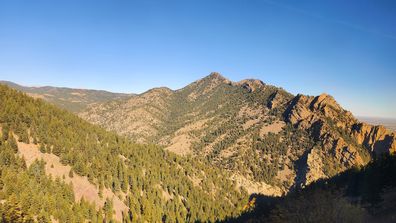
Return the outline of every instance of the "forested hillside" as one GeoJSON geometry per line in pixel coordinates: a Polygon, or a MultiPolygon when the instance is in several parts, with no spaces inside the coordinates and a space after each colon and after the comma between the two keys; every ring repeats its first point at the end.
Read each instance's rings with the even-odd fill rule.
{"type": "Polygon", "coordinates": [[[77,89],[61,87],[43,86],[45,87],[31,87],[23,86],[7,81],[0,81],[0,83],[24,92],[31,96],[36,98],[40,98],[53,104],[57,106],[65,109],[72,112],[80,112],[87,108],[87,106],[97,103],[103,103],[109,101],[116,100],[133,96],[133,94],[112,93],[107,91],[99,90],[77,89]]]}
{"type": "Polygon", "coordinates": [[[104,188],[109,188],[122,199],[129,209],[128,213],[123,213],[122,220],[126,222],[186,222],[222,220],[226,217],[239,215],[248,197],[246,192],[230,180],[227,174],[212,166],[208,162],[189,157],[181,158],[154,145],[140,145],[132,143],[127,139],[87,123],[73,114],[55,107],[39,99],[34,99],[0,84],[0,123],[2,131],[0,158],[2,167],[0,173],[0,194],[2,217],[8,221],[10,217],[27,219],[52,218],[61,222],[81,222],[83,218],[98,222],[104,217],[108,222],[115,217],[111,199],[97,212],[93,206],[84,201],[75,201],[72,187],[63,183],[63,179],[53,179],[43,172],[43,163],[38,162],[27,168],[23,159],[19,158],[16,140],[26,144],[37,144],[42,152],[56,155],[64,165],[70,165],[73,171],[69,173],[87,177],[90,182],[98,187],[100,195],[104,188]]]}
{"type": "Polygon", "coordinates": [[[62,222],[82,222],[86,219],[92,219],[93,222],[99,222],[104,218],[102,211],[97,212],[94,206],[85,201],[75,202],[73,191],[70,185],[65,184],[59,179],[54,179],[45,175],[43,163],[39,161],[35,161],[28,169],[23,159],[16,156],[17,148],[15,139],[4,130],[0,142],[0,210],[0,222],[15,222],[19,223],[26,222],[33,222],[33,218],[40,222],[51,222],[51,219],[56,219],[62,222]]]}

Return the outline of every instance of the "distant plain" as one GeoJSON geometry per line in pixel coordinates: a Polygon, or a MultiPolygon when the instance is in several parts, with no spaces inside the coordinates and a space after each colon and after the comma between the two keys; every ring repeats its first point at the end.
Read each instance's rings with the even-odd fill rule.
{"type": "Polygon", "coordinates": [[[367,117],[358,117],[358,119],[369,124],[376,125],[382,125],[389,129],[393,131],[396,131],[396,119],[394,118],[385,118],[367,117]]]}

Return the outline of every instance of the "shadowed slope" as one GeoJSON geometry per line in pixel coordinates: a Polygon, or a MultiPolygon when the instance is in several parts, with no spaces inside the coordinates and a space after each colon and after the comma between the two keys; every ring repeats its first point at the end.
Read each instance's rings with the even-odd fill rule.
{"type": "Polygon", "coordinates": [[[253,223],[264,222],[330,222],[394,222],[396,219],[396,209],[395,205],[396,197],[396,156],[385,155],[375,159],[366,166],[360,169],[352,169],[326,180],[321,180],[281,198],[273,198],[260,195],[252,196],[250,204],[252,204],[249,211],[236,218],[228,220],[224,222],[249,222],[253,223]]]}

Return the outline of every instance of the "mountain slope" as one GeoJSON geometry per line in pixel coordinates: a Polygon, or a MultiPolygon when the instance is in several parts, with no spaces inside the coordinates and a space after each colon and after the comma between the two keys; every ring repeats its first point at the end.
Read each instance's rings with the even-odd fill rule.
{"type": "Polygon", "coordinates": [[[22,142],[18,142],[18,154],[25,160],[27,167],[31,167],[35,162],[37,160],[41,160],[45,162],[44,167],[44,172],[52,177],[61,179],[67,184],[71,184],[74,194],[74,198],[77,203],[83,199],[93,204],[98,208],[103,208],[107,200],[112,201],[114,210],[114,218],[120,220],[122,219],[122,213],[128,213],[128,208],[110,189],[104,188],[99,194],[99,188],[89,181],[87,177],[83,177],[73,171],[70,165],[62,164],[58,156],[40,151],[39,146],[34,144],[26,144],[22,142]]]}
{"type": "Polygon", "coordinates": [[[114,93],[105,91],[97,90],[76,89],[45,86],[46,87],[27,87],[16,84],[12,82],[4,81],[0,81],[0,83],[21,91],[25,92],[30,96],[43,99],[60,107],[73,112],[80,112],[84,110],[87,106],[97,103],[101,103],[113,100],[115,100],[133,96],[129,94],[114,93]]]}
{"type": "Polygon", "coordinates": [[[252,192],[260,192],[266,194],[279,194],[279,190],[285,192],[293,188],[306,185],[318,179],[330,177],[356,165],[365,165],[371,158],[372,153],[392,152],[396,150],[395,134],[381,126],[373,126],[361,123],[348,112],[341,108],[331,96],[325,94],[315,97],[300,95],[294,96],[280,88],[268,85],[258,80],[244,80],[236,83],[228,80],[217,73],[212,74],[181,89],[175,91],[165,88],[157,88],[130,98],[91,106],[80,114],[82,118],[140,142],[161,144],[166,149],[182,155],[190,155],[197,158],[205,158],[213,165],[229,171],[243,184],[252,192]],[[263,183],[267,186],[256,188],[248,188],[253,183],[263,183]]]}
{"type": "Polygon", "coordinates": [[[396,194],[396,156],[385,154],[375,158],[367,166],[360,168],[354,168],[344,172],[332,178],[318,181],[304,188],[291,193],[284,197],[276,198],[267,197],[260,195],[254,196],[249,203],[251,206],[249,211],[234,219],[229,219],[224,222],[250,222],[254,223],[265,222],[281,223],[286,222],[358,222],[395,222],[396,218],[396,206],[395,208],[396,194]]]}
{"type": "MultiPolygon", "coordinates": [[[[206,161],[179,157],[153,145],[139,145],[86,122],[71,113],[44,102],[40,99],[34,99],[0,84],[0,108],[1,144],[0,159],[2,167],[0,171],[0,194],[1,204],[16,206],[29,216],[43,216],[64,222],[83,222],[83,219],[88,219],[98,223],[104,218],[108,221],[113,218],[127,222],[179,222],[214,221],[223,219],[228,216],[235,216],[239,214],[248,197],[245,191],[230,180],[226,173],[222,173],[218,168],[210,167],[206,161]],[[118,214],[116,200],[108,197],[102,207],[95,205],[97,212],[92,207],[95,202],[83,194],[84,200],[73,200],[82,191],[74,191],[75,187],[64,183],[75,177],[83,178],[97,189],[99,197],[106,197],[106,191],[111,191],[123,202],[128,209],[118,214]],[[62,177],[55,180],[48,173],[57,174],[63,168],[71,169],[68,177],[62,177]],[[41,161],[32,162],[31,158],[26,157],[26,164],[23,157],[29,154],[25,151],[36,153],[35,157],[44,158],[50,166],[41,161]],[[32,193],[41,201],[34,202],[28,193],[32,193]],[[48,170],[52,165],[59,170],[48,170]],[[20,181],[16,176],[22,175],[20,181]],[[74,221],[69,216],[75,216],[74,221]],[[58,200],[56,196],[62,196],[58,200]]],[[[16,213],[5,213],[11,216],[16,213]]]]}

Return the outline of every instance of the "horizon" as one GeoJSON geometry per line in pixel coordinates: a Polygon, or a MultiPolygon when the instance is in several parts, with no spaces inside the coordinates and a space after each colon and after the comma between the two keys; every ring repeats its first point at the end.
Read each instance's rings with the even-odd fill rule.
{"type": "MultiPolygon", "coordinates": [[[[40,85],[27,85],[7,80],[0,80],[0,85],[1,83],[2,82],[9,82],[13,84],[16,84],[23,87],[38,88],[48,87],[63,88],[81,90],[88,90],[105,91],[111,93],[117,93],[135,95],[143,94],[150,90],[155,88],[159,88],[163,87],[171,89],[172,91],[176,91],[181,89],[196,81],[197,81],[210,75],[209,73],[208,75],[204,76],[201,78],[193,81],[186,85],[181,87],[181,88],[174,89],[167,86],[157,86],[144,90],[141,92],[122,92],[114,91],[103,89],[83,88],[77,87],[62,86],[46,85],[38,86],[40,85]]],[[[361,120],[362,121],[369,121],[364,119],[371,119],[371,121],[375,121],[377,119],[383,120],[396,121],[396,117],[384,117],[361,115],[357,115],[351,111],[353,113],[354,117],[361,120]]],[[[235,81],[229,79],[225,76],[220,73],[221,75],[222,76],[231,81],[235,83],[236,82],[240,81],[245,80],[245,79],[235,81]]],[[[319,96],[317,95],[307,95],[310,96],[319,96]]],[[[274,86],[277,87],[284,89],[283,88],[279,86],[274,86]]],[[[336,97],[335,100],[339,103],[336,97]]],[[[264,82],[264,84],[266,84],[271,85],[269,84],[264,82]]],[[[246,79],[250,79],[251,78],[246,78],[246,79]]],[[[327,92],[323,92],[321,93],[325,93],[327,92]]],[[[258,80],[260,79],[255,79],[258,80]]],[[[334,95],[329,95],[332,96],[334,95]]]]}
{"type": "Polygon", "coordinates": [[[141,93],[155,87],[166,87],[177,90],[215,70],[232,81],[253,78],[284,89],[293,94],[317,95],[324,93],[332,95],[343,108],[352,112],[356,117],[396,118],[396,92],[394,88],[396,81],[396,13],[396,2],[388,0],[378,1],[360,0],[342,1],[302,1],[298,3],[288,0],[276,1],[268,0],[247,2],[235,0],[203,1],[195,2],[173,1],[169,2],[145,1],[60,1],[56,3],[46,0],[34,2],[0,1],[0,78],[25,86],[55,86],[125,93],[141,93]]]}

